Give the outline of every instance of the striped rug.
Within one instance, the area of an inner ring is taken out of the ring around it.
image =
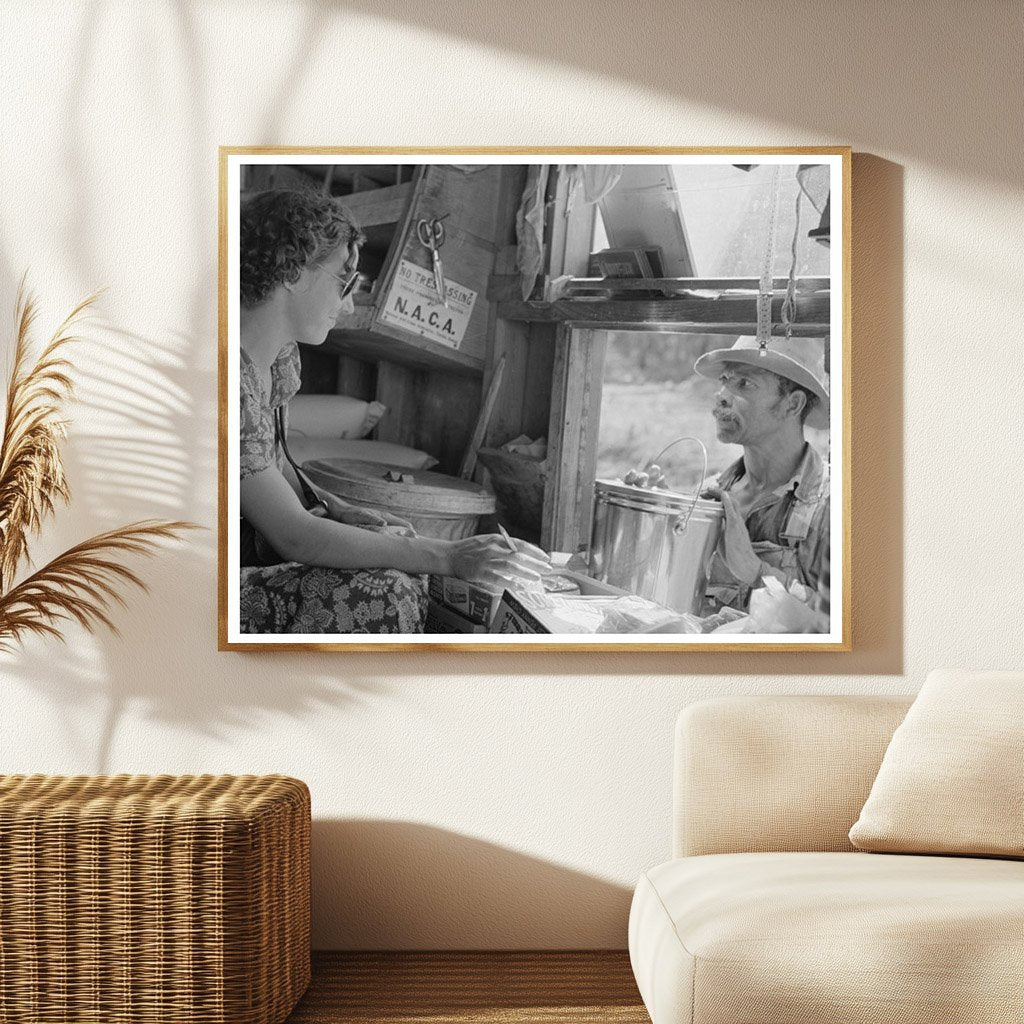
[[[339,1024],[350,1021],[378,1024],[569,1024],[649,1024],[629,967],[628,954],[622,951],[516,952],[379,952],[314,954],[312,985],[287,1024]]]

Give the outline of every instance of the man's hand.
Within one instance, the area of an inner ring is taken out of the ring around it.
[[[762,572],[761,560],[753,549],[743,518],[729,492],[717,487],[710,487],[703,493],[722,502],[725,514],[725,523],[723,533],[719,546],[720,553],[728,568],[737,579],[749,586],[757,582]]]
[[[780,633],[827,633],[829,629],[828,616],[814,610],[806,600],[802,600],[798,593],[804,589],[798,584],[793,584],[793,590],[788,591],[782,582],[770,576],[765,576],[765,586],[754,591],[751,596],[750,605],[751,632]]]

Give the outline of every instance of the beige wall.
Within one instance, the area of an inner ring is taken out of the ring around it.
[[[308,780],[315,800],[316,943],[323,947],[623,946],[629,889],[641,869],[668,856],[671,725],[680,706],[708,695],[747,692],[913,692],[930,666],[1020,667],[1024,416],[1021,7],[1006,2],[796,3],[447,2],[198,3],[5,3],[0,10],[4,55],[0,73],[0,316],[10,318],[18,279],[29,268],[50,326],[72,301],[103,284],[102,318],[79,349],[82,402],[67,450],[76,498],[37,550],[41,556],[88,533],[149,514],[193,518],[211,529],[144,568],[153,589],[118,617],[124,640],[71,633],[67,646],[37,643],[3,662],[0,771],[284,771]],[[848,655],[244,655],[215,653],[216,361],[216,146],[272,143],[301,145],[448,144],[852,144],[855,150],[854,652]]]

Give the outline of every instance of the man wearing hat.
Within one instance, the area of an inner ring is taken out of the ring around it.
[[[740,337],[731,348],[710,351],[696,360],[695,371],[719,383],[712,410],[720,442],[743,445],[743,456],[721,473],[707,492],[723,501],[725,516],[723,535],[710,568],[705,614],[710,614],[725,606],[746,610],[751,590],[763,584],[764,576],[772,575],[789,585],[794,579],[808,587],[812,595],[827,583],[829,562],[830,498],[828,465],[805,439],[804,426],[829,427],[829,387],[825,361],[826,345],[821,338],[771,338],[763,351],[754,337]]]

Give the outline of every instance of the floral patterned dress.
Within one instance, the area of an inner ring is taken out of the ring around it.
[[[392,569],[346,570],[306,565],[282,560],[263,536],[243,518],[240,531],[241,551],[240,630],[244,633],[344,634],[353,633],[422,633],[426,608],[425,579]],[[285,462],[274,432],[274,411],[295,396],[300,384],[299,348],[293,343],[282,350],[272,367],[270,396],[251,358],[241,349],[240,388],[240,475],[243,480],[275,464],[281,468]]]

